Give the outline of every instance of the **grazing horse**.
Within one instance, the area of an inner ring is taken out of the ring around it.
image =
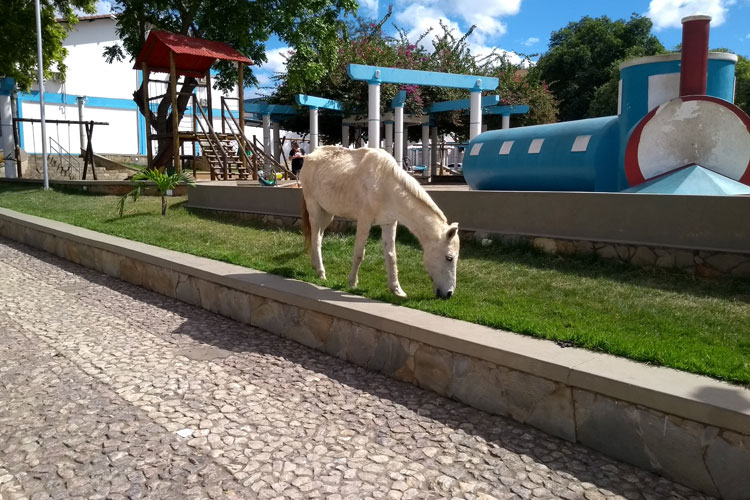
[[[407,297],[399,284],[395,240],[397,223],[402,223],[417,237],[423,249],[423,262],[432,281],[435,294],[440,298],[450,298],[455,291],[457,262],[459,252],[458,223],[448,224],[445,215],[415,179],[399,168],[392,156],[380,149],[363,148],[352,150],[340,147],[327,146],[318,148],[306,157],[300,178],[303,190],[302,227],[306,248],[311,249],[312,265],[321,279],[326,279],[321,253],[321,244],[324,231],[336,215],[354,220],[357,224],[352,268],[349,277],[349,286],[357,287],[359,268],[365,253],[365,247],[370,228],[374,223],[381,226],[389,289],[398,297]]]

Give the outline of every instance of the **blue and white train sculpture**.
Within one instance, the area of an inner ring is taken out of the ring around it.
[[[685,192],[684,185],[693,185],[689,194],[750,194],[750,117],[733,104],[737,56],[727,53],[708,53],[709,16],[692,16],[683,19],[683,54],[669,54],[629,60],[621,65],[617,116],[492,131],[480,134],[471,141],[463,162],[464,177],[472,189],[495,190],[638,192],[672,193]],[[689,175],[704,180],[685,183]]]

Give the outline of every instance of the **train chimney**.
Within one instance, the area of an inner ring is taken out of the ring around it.
[[[709,27],[711,16],[688,16],[682,19],[683,29],[679,96],[698,95],[705,95],[707,86]]]

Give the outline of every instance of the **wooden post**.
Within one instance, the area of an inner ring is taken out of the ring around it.
[[[209,121],[208,125],[210,129],[213,129],[212,99],[211,94],[212,93],[210,73],[210,68],[206,73],[206,78],[207,100],[207,109],[208,121]]]
[[[175,172],[179,173],[181,170],[179,146],[179,133],[178,129],[179,125],[179,119],[177,105],[177,77],[174,59],[174,53],[170,51],[170,89],[172,110],[173,140],[173,156]]]
[[[148,89],[149,77],[150,75],[147,62],[143,61],[142,64],[142,82],[143,90],[142,94],[145,113],[145,129],[147,152],[147,165],[150,170],[153,166],[153,158],[151,136],[151,126],[149,118],[149,102]]]
[[[22,178],[22,165],[21,158],[20,135],[19,127],[21,123],[17,121],[18,116],[17,99],[15,93],[11,93],[11,110],[13,129],[16,164],[17,178]]]
[[[238,61],[238,87],[239,109],[239,127],[240,145],[241,151],[240,155],[242,167],[247,175],[248,164],[247,164],[245,138],[244,133],[245,120],[244,105],[244,88],[243,67],[243,63]]]

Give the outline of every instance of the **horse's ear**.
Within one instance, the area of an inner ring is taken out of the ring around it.
[[[458,223],[453,223],[450,228],[447,232],[445,237],[449,240],[456,236],[458,229]]]

